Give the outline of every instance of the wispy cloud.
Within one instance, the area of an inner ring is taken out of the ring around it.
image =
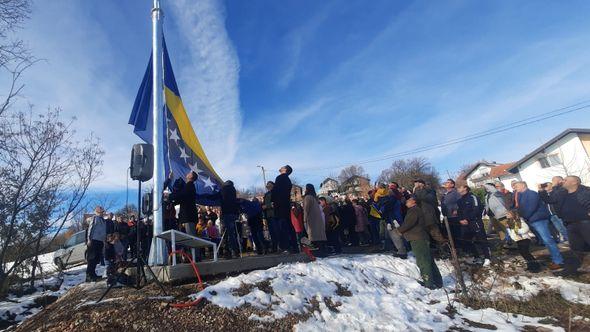
[[[317,11],[311,18],[298,27],[292,30],[284,39],[286,44],[287,44],[285,56],[284,66],[277,83],[280,88],[287,88],[295,77],[296,73],[300,68],[300,62],[302,53],[306,48],[306,44],[313,38],[316,31],[329,15],[330,6],[324,6],[321,10]]]
[[[227,173],[237,150],[242,121],[241,117],[239,95],[239,61],[234,47],[225,28],[225,13],[224,4],[217,0],[207,0],[199,1],[179,0],[170,3],[178,20],[178,24],[190,51],[190,63],[177,67],[180,90],[184,103],[194,128],[214,166],[220,170],[222,176]]]

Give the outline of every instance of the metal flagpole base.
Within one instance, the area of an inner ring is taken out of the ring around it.
[[[162,265],[166,265],[167,263],[168,250],[164,239],[154,237],[151,244],[149,258],[149,265],[153,266]]]

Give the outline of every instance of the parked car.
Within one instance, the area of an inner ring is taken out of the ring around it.
[[[86,250],[86,231],[81,231],[72,235],[64,244],[60,249],[55,252],[53,260],[55,265],[59,267],[60,269],[64,269],[68,266],[77,264],[85,262]]]

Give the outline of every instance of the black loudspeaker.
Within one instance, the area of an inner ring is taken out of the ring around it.
[[[153,203],[152,198],[153,200],[152,192],[148,192],[144,194],[142,198],[142,207],[141,205],[142,213],[145,215],[151,215],[152,211],[152,205]]]
[[[147,181],[151,179],[153,175],[153,146],[150,144],[134,144],[132,150],[131,154],[130,173],[130,177],[134,180],[138,180],[143,182]]]

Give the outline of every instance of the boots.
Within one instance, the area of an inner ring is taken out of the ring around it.
[[[526,270],[532,273],[537,273],[541,271],[541,265],[536,261],[528,261],[527,264],[527,268]]]

